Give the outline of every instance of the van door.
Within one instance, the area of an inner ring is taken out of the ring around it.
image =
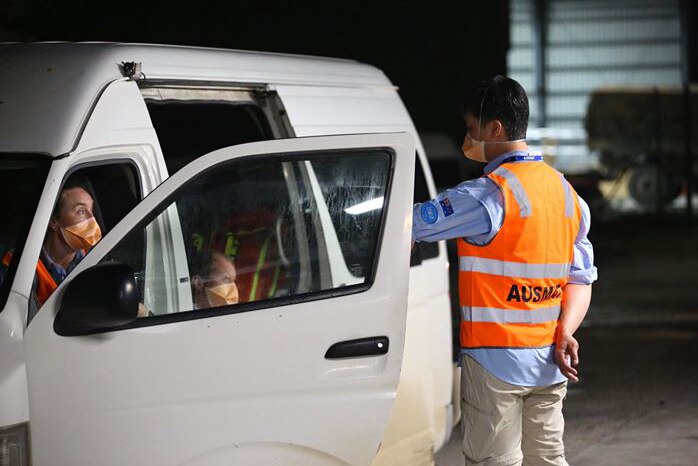
[[[378,449],[397,388],[403,352],[409,273],[412,187],[415,148],[412,136],[401,133],[304,138],[261,142],[223,148],[195,160],[172,176],[129,213],[85,258],[40,310],[25,334],[33,465],[244,464],[285,465],[369,464]],[[72,331],[60,322],[71,301],[65,299],[84,277],[115,257],[132,268],[142,317],[121,325]],[[185,239],[186,267],[173,267],[149,254],[168,233],[158,221],[173,216],[180,220],[169,226]],[[342,255],[343,274],[331,270],[332,255]],[[192,300],[167,299],[183,290],[188,282]]]

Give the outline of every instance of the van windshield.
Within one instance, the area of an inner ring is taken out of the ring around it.
[[[44,184],[50,164],[50,159],[36,155],[10,156],[0,154],[0,185],[2,192],[0,199],[0,311],[3,309],[14,277],[17,266]]]

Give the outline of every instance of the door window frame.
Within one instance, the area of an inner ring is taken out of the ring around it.
[[[33,211],[27,214],[26,222],[24,226],[21,230],[25,233],[19,237],[13,248],[13,257],[6,271],[4,280],[0,286],[0,313],[5,309],[9,295],[13,288],[17,270],[26,246],[26,242],[36,215],[37,207],[41,199],[42,192],[45,188],[53,159],[42,154],[28,153],[17,153],[5,158],[12,160],[27,160],[36,165],[37,170],[41,172],[41,185],[37,191],[36,201]]]
[[[104,167],[112,165],[125,165],[132,169],[132,173],[136,184],[136,201],[131,210],[141,202],[144,198],[143,177],[135,160],[126,154],[111,159],[93,160],[85,162],[80,162],[69,167],[66,171],[62,179],[60,184],[50,212],[53,212],[58,202],[63,188],[70,177],[81,170],[88,168],[95,168]],[[43,305],[36,306],[32,304],[33,296],[30,296],[27,302],[27,319],[26,326],[28,327],[35,316],[41,309]],[[49,213],[49,218],[46,219],[46,225],[50,222],[52,213]],[[30,288],[33,295],[34,286],[33,282]],[[39,257],[38,255],[33,263],[38,263]],[[42,237],[42,244],[46,236],[46,232]],[[88,250],[85,256],[91,252]],[[129,210],[124,216],[131,212]],[[91,195],[96,193],[92,192]]]
[[[389,210],[397,156],[391,147],[364,147],[362,148],[306,150],[265,154],[245,155],[220,161],[197,172],[184,181],[128,230],[110,251],[119,246],[120,242],[135,230],[140,229],[144,230],[156,218],[176,203],[179,192],[201,177],[225,164],[251,163],[270,160],[275,163],[296,162],[311,160],[315,156],[347,157],[354,154],[385,153],[388,157],[387,179],[384,200],[379,227],[376,235],[375,252],[372,266],[363,283],[343,286],[339,287],[244,303],[234,305],[163,314],[136,319],[128,324],[94,331],[89,334],[109,333],[129,329],[155,326],[249,312],[264,309],[269,309],[302,303],[329,299],[366,292],[373,286],[378,268],[384,238],[387,216]],[[109,257],[109,250],[99,262],[104,262]]]
[[[162,102],[165,106],[167,101],[182,103],[186,102],[213,103],[228,103],[232,105],[242,103],[249,103],[260,109],[271,131],[272,140],[277,139],[294,138],[296,135],[280,96],[269,84],[261,83],[248,83],[178,80],[143,80],[138,86],[146,106],[150,102]],[[165,92],[164,97],[159,91]]]

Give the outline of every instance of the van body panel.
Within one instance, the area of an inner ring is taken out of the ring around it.
[[[287,86],[277,85],[275,87],[283,102],[292,125],[298,136],[305,136],[330,133],[327,128],[332,128],[332,132],[337,134],[355,132],[357,127],[373,129],[369,132],[381,132],[386,128],[405,127],[413,128],[411,120],[394,89],[350,88],[325,88],[317,86]]]
[[[444,444],[451,429],[453,420],[444,413],[451,413],[454,366],[452,362],[452,339],[447,260],[444,245],[439,243],[439,256],[425,261],[410,269],[410,279],[406,351],[396,401],[375,465],[407,464],[428,465],[433,461],[433,455],[423,452],[437,450]],[[419,141],[414,124],[395,89],[365,89],[311,86],[287,86],[277,85],[276,89],[283,102],[290,121],[298,136],[312,136],[326,134],[345,134],[384,131],[409,131]],[[431,195],[435,195],[435,189],[424,151],[420,144],[417,152]],[[413,443],[403,442],[410,437]],[[429,439],[425,448],[424,439]]]
[[[406,320],[414,147],[411,136],[401,134],[303,138],[238,145],[199,158],[172,176],[131,212],[83,260],[46,303],[29,326],[24,338],[28,370],[34,465],[115,464],[173,464],[214,453],[223,455],[232,440],[242,447],[253,444],[278,445],[264,454],[275,464],[288,464],[295,457],[304,464],[319,464],[320,458],[338,458],[337,464],[368,464],[379,446],[399,381]],[[373,147],[393,149],[395,167],[374,283],[363,292],[248,312],[214,316],[77,337],[63,337],[56,334],[52,324],[67,286],[87,268],[96,264],[143,218],[197,174],[224,161],[259,154],[311,153],[316,151],[364,149]],[[336,342],[371,335],[386,335],[390,342],[390,351],[382,356],[333,360],[322,358],[326,350]],[[237,453],[232,458],[258,458]],[[65,448],[82,444],[86,448]]]
[[[163,162],[162,151],[148,112],[137,84],[132,81],[122,79],[113,82],[107,86],[91,114],[75,153],[79,154],[106,147],[133,146],[138,145],[144,153],[135,159],[144,166],[138,168],[143,177],[144,195],[161,183],[167,176],[167,169]],[[77,155],[74,159],[85,157]]]
[[[381,71],[374,67],[347,60],[343,60],[189,47],[121,44],[115,43],[42,43],[38,44],[0,44],[0,59],[3,63],[3,72],[0,76],[0,99],[4,102],[0,107],[0,152],[39,152],[58,156],[74,150],[89,115],[104,88],[113,80],[124,78],[119,65],[123,62],[142,62],[145,79],[192,82],[227,83],[272,83],[391,87],[390,82]],[[32,133],[22,129],[25,122],[32,122]]]
[[[0,403],[0,426],[10,426],[29,421],[29,411],[27,391],[27,379],[23,338],[26,313],[22,313],[21,309],[26,308],[27,298],[11,291],[6,302],[5,311],[0,314],[0,353],[2,357],[0,361],[0,396],[2,396],[2,403]]]
[[[372,466],[387,466],[395,464],[428,465],[433,464],[433,453],[443,446],[451,429],[453,420],[445,418],[445,413],[449,411],[451,403],[453,371],[450,348],[441,348],[442,341],[435,338],[444,338],[450,343],[451,339],[450,322],[442,319],[440,313],[444,305],[443,299],[416,304],[414,300],[416,277],[422,278],[422,274],[412,269],[411,273],[405,351],[402,371],[396,399],[381,448]],[[448,325],[446,333],[442,330],[445,325]],[[425,346],[431,350],[424,351]],[[447,297],[445,304],[449,304]]]
[[[52,54],[52,47],[41,47],[37,45],[0,45],[0,58],[3,64],[3,71],[0,75],[0,123],[0,152],[28,152],[43,153],[55,156],[63,155],[74,149],[92,109],[104,88],[112,81],[121,77],[116,66],[106,67],[89,66],[90,62],[104,54],[99,49],[86,49],[78,53]]]

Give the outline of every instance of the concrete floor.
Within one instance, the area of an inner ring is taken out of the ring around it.
[[[571,384],[565,406],[566,424],[565,441],[569,463],[574,466],[671,465],[698,465],[698,354],[698,325],[684,326],[587,328],[580,330],[578,337],[582,349],[580,370],[582,379],[576,384]],[[447,446],[436,455],[437,466],[453,466],[463,464],[457,432]]]
[[[620,217],[604,222],[597,222],[593,228],[591,238],[595,246],[599,276],[588,318],[577,334],[581,347],[580,383],[571,384],[565,406],[566,424],[565,441],[568,461],[572,466],[677,465],[698,465],[698,226],[686,224],[681,218],[645,217]],[[457,429],[451,440],[436,456],[437,466],[463,465]]]

